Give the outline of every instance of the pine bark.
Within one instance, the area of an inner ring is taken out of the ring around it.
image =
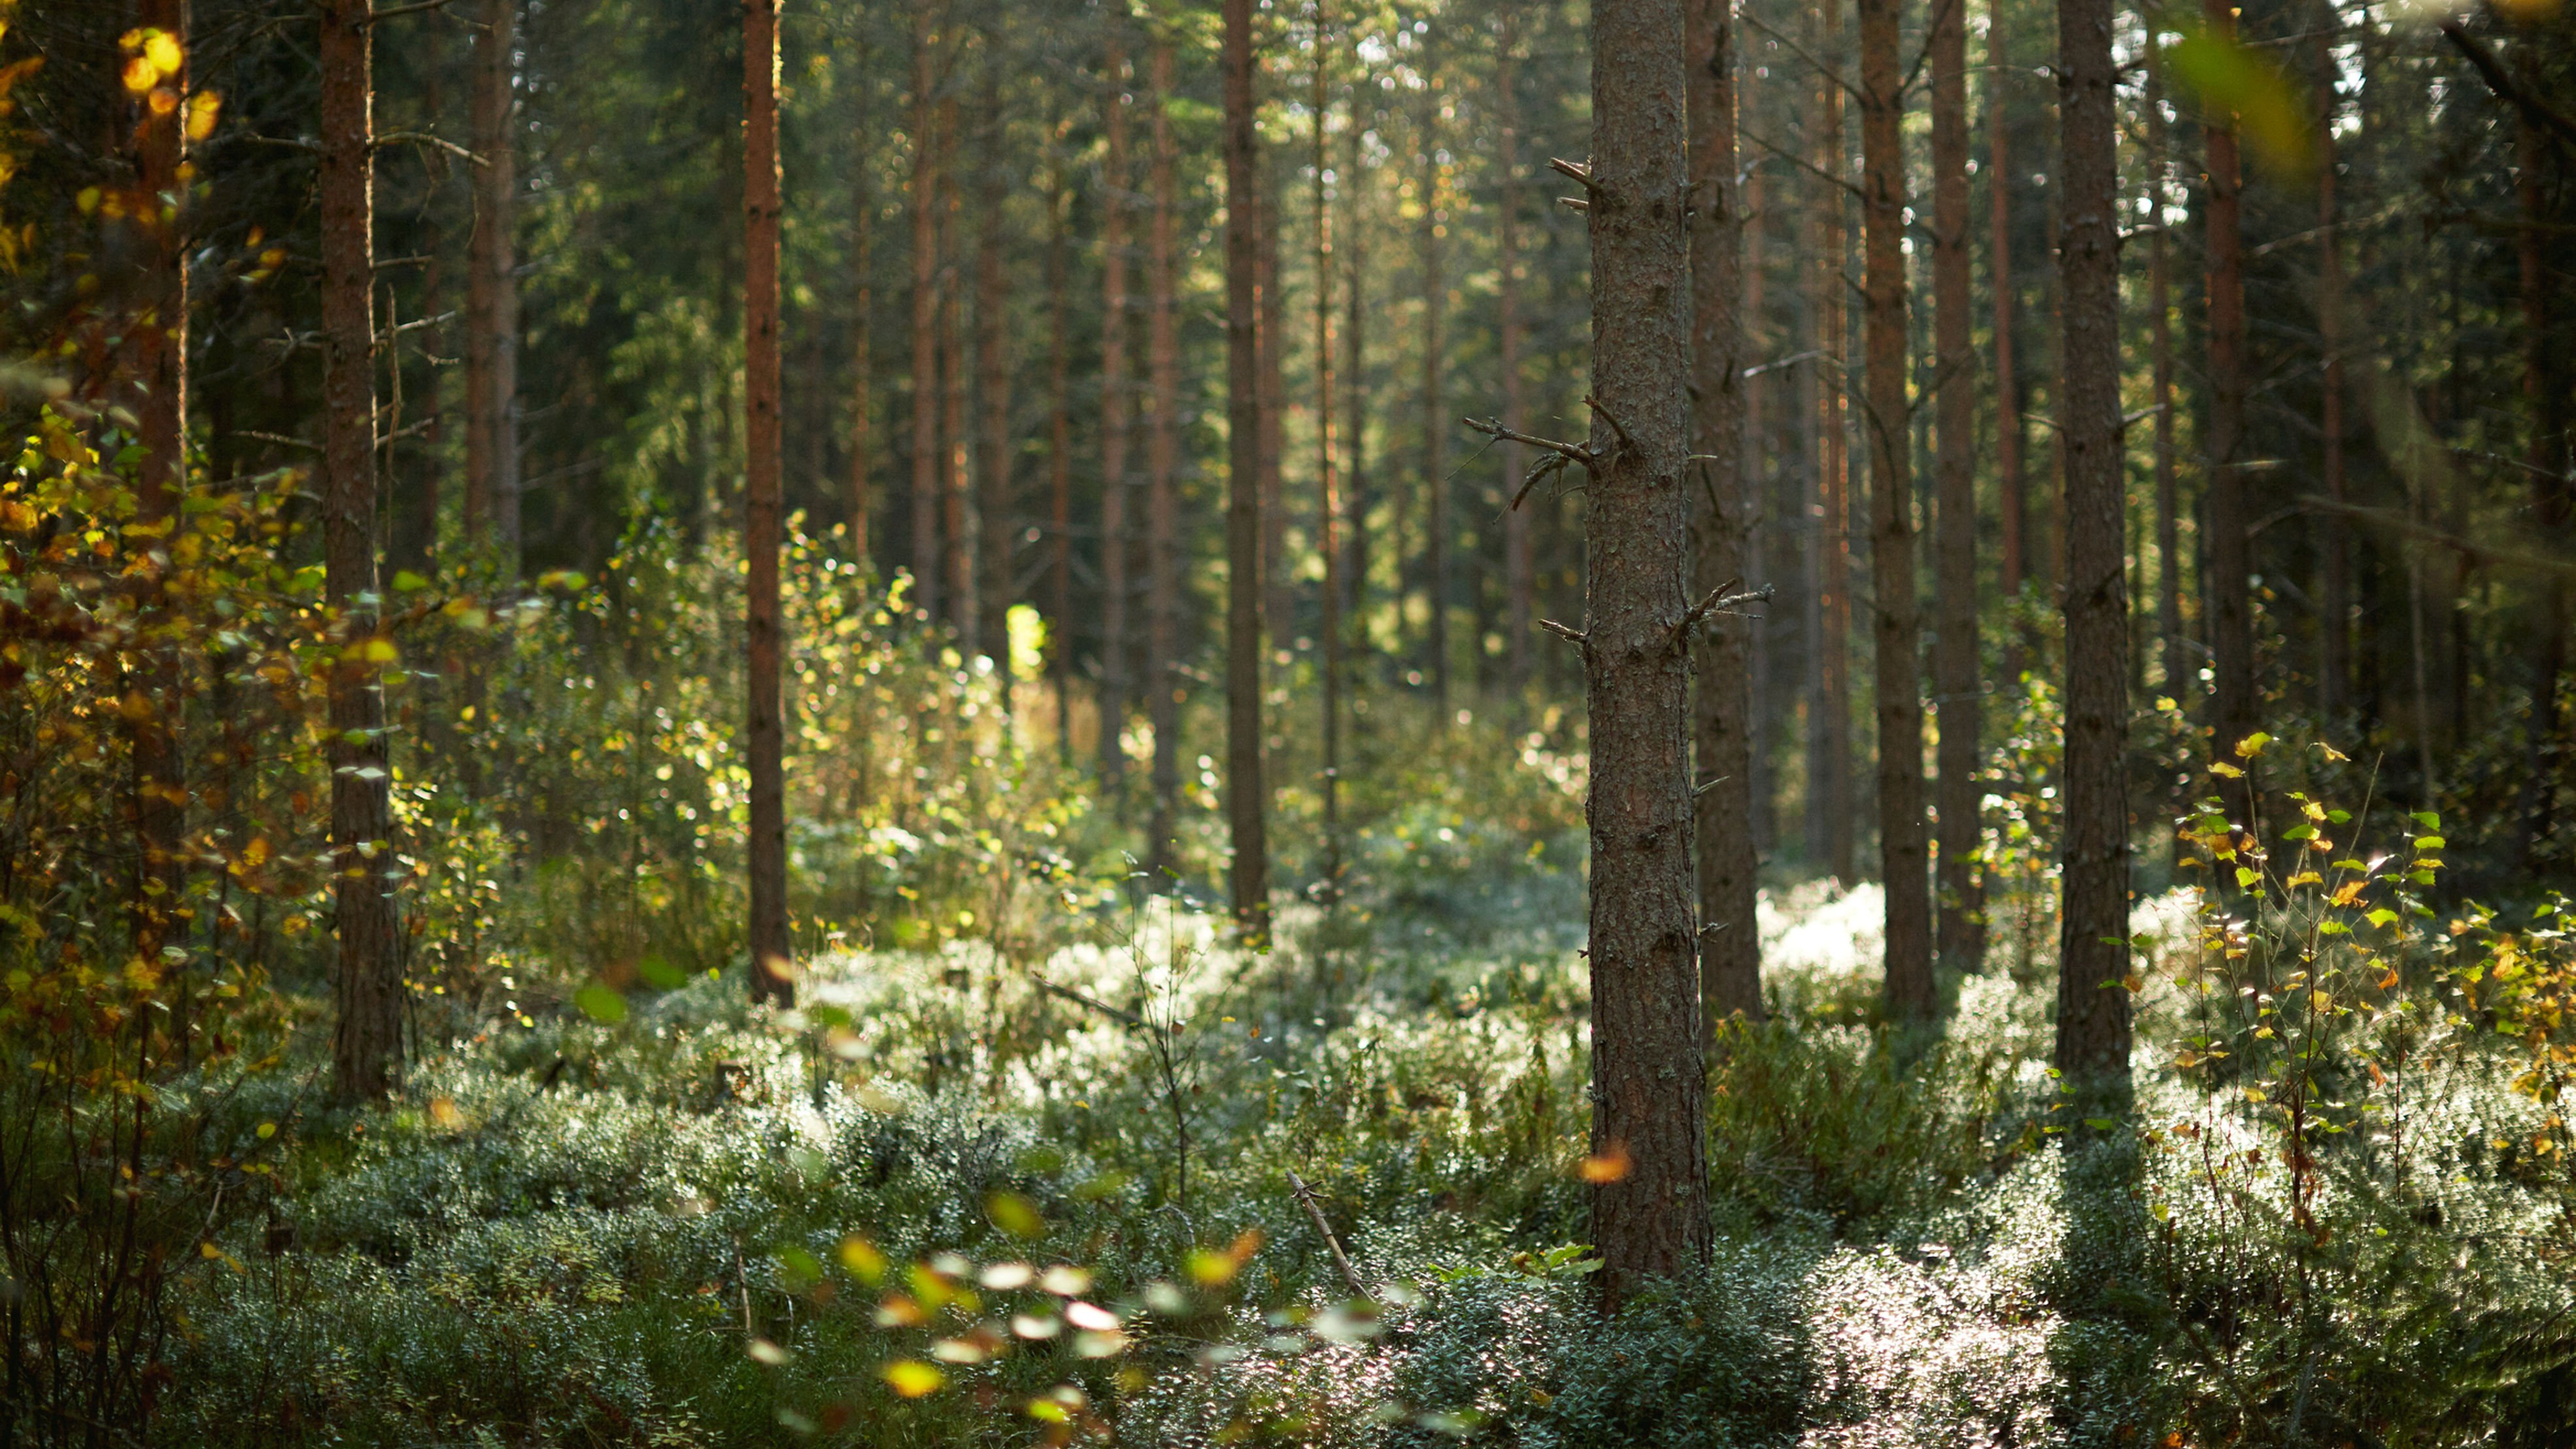
[[[2054,1063],[2088,1117],[2125,1111],[2130,1099],[2131,994],[2123,981],[2128,973],[2128,808],[2124,773],[2129,637],[2121,418],[2118,295],[2118,185],[2113,0],[2058,0],[2062,207],[2059,283],[2063,323],[2060,422],[2066,517],[2063,619],[2065,643],[2064,808],[2059,997]]]
[[[1965,5],[1958,0],[1936,0],[1929,43],[1932,80],[1933,284],[1935,294],[1937,562],[1939,608],[1934,656],[1938,710],[1938,915],[1935,944],[1938,961],[1953,971],[1974,971],[1983,958],[1981,719],[1983,709],[1977,586],[1978,517],[1974,475],[1976,390],[1974,384]]]
[[[365,658],[379,634],[374,546],[377,513],[372,230],[373,219],[371,26],[365,0],[325,0],[320,18],[321,123],[319,198],[323,271],[325,592],[342,652],[327,683],[336,931],[334,1087],[343,1101],[380,1101],[392,1091],[401,1069],[403,992],[397,950],[387,735],[378,664]]]
[[[849,432],[848,522],[850,558],[862,568],[864,577],[873,576],[871,523],[874,434],[873,277],[875,202],[869,183],[868,149],[863,135],[858,149],[862,158],[854,169],[851,268],[854,285],[852,304],[852,393]]]
[[[1496,249],[1497,271],[1497,350],[1503,425],[1515,431],[1526,431],[1521,370],[1520,267],[1518,233],[1521,187],[1519,150],[1520,114],[1516,86],[1517,50],[1517,7],[1501,6],[1494,100],[1498,123]],[[1504,517],[1505,576],[1508,595],[1507,676],[1515,702],[1524,700],[1534,672],[1535,587],[1531,519],[1537,505],[1526,500]],[[1516,496],[1528,460],[1519,445],[1499,441],[1496,446],[1506,497]]]
[[[520,537],[517,396],[517,339],[519,320],[514,229],[516,196],[514,59],[518,0],[481,0],[471,97],[473,149],[481,164],[471,168],[476,218],[469,246],[466,370],[467,411],[464,522],[469,548],[492,547],[504,582],[515,576]]]
[[[1127,65],[1123,36],[1113,28],[1104,58],[1102,216],[1101,456],[1100,535],[1102,598],[1099,700],[1099,752],[1105,792],[1114,802],[1120,798],[1126,762],[1122,739],[1129,699],[1129,592],[1128,456],[1131,430],[1127,251],[1129,183]]]
[[[2165,228],[2170,144],[2165,119],[2159,47],[2148,46],[2147,136],[2152,214],[2148,237],[2151,374],[2159,566],[2157,607],[2160,639],[2160,682],[2168,694],[2187,703],[2198,674],[2187,658],[2181,618],[2180,499],[2175,439],[2170,248]]]
[[[1450,718],[1450,650],[1448,616],[1451,599],[1446,448],[1450,423],[1445,394],[1445,347],[1443,335],[1447,296],[1442,211],[1443,174],[1439,160],[1438,79],[1428,58],[1424,62],[1426,91],[1423,145],[1424,187],[1420,240],[1423,283],[1423,408],[1422,467],[1426,502],[1423,540],[1424,575],[1429,597],[1426,646],[1433,697],[1435,730],[1445,728]]]
[[[1049,226],[1045,257],[1049,339],[1048,406],[1048,558],[1050,630],[1048,666],[1054,694],[1057,743],[1061,763],[1072,764],[1071,701],[1072,652],[1069,646],[1073,631],[1071,351],[1068,281],[1067,210],[1070,200],[1060,151],[1051,169],[1048,201]]]
[[[1919,610],[1916,593],[1907,357],[1908,295],[1903,247],[1905,192],[1900,136],[1903,102],[1898,0],[1859,0],[1862,110],[1866,396],[1864,423],[1870,462],[1878,804],[1885,913],[1885,995],[1890,1017],[1920,1022],[1934,1014],[1929,846],[1924,810]]]
[[[1262,699],[1262,436],[1258,278],[1261,204],[1253,87],[1252,0],[1223,0],[1223,146],[1227,193],[1226,255],[1229,459],[1228,493],[1227,803],[1232,849],[1232,904],[1237,928],[1255,945],[1267,938],[1269,926]]]
[[[2343,280],[2338,227],[2334,101],[2336,97],[2330,30],[2318,40],[2323,111],[2319,123],[2317,316],[2321,357],[2320,391],[2321,481],[2327,497],[2337,505],[2347,502],[2342,337]],[[2343,514],[2329,511],[2316,519],[2320,554],[2320,709],[2327,731],[2338,731],[2351,708],[2351,593],[2348,524]]]
[[[786,834],[783,779],[782,636],[779,596],[781,532],[781,384],[779,254],[782,201],[778,130],[778,0],[744,0],[746,462],[744,543],[747,560],[747,759],[749,778],[750,989],[753,1000],[793,1005],[791,940],[786,892]]]
[[[1753,567],[1749,545],[1754,508],[1744,464],[1742,215],[1738,203],[1733,0],[1693,0],[1687,10],[1691,292],[1692,434],[1698,485],[1692,499],[1697,548],[1693,587],[1700,596],[1742,587]],[[1694,707],[1695,834],[1702,1014],[1707,1030],[1734,1014],[1762,1018],[1755,848],[1750,826],[1752,771],[1748,677],[1752,621],[1739,613],[1710,616],[1696,631]]]
[[[2523,392],[2530,411],[2525,459],[2533,523],[2552,547],[2562,544],[2575,506],[2569,480],[2569,405],[2551,348],[2552,294],[2550,263],[2542,241],[2549,223],[2542,160],[2547,142],[2527,109],[2517,116],[2516,192],[2522,219],[2516,247],[2524,339]],[[2568,649],[2569,590],[2563,576],[2554,575],[2541,586],[2532,636],[2531,690],[2528,712],[2525,778],[2519,807],[2520,825],[2515,856],[2525,872],[2538,868],[2538,853],[2552,835],[2563,748],[2558,697]],[[2525,84],[2536,85],[2539,79],[2526,67]]]
[[[1148,638],[1144,673],[1155,744],[1151,773],[1152,813],[1148,863],[1158,887],[1171,881],[1179,785],[1179,703],[1177,663],[1178,553],[1177,467],[1179,384],[1175,295],[1177,284],[1177,145],[1168,114],[1176,64],[1170,36],[1155,35],[1149,61],[1153,97],[1151,179],[1152,192],[1149,361],[1153,416],[1149,436],[1148,560]]]
[[[1690,851],[1685,577],[1689,507],[1686,489],[1690,323],[1685,29],[1681,7],[1655,0],[1595,0],[1592,39],[1593,140],[1589,179],[1594,415],[1587,515],[1588,597],[1583,655],[1592,750],[1588,809],[1592,867],[1589,948],[1593,1019],[1593,1158],[1591,1237],[1603,1253],[1602,1294],[1613,1309],[1654,1279],[1681,1278],[1704,1269],[1710,1252],[1704,1117],[1705,1086]]]
[[[978,586],[982,516],[974,493],[973,442],[968,421],[971,363],[966,284],[957,259],[963,204],[954,164],[944,166],[939,198],[941,285],[938,316],[939,388],[939,455],[943,591],[948,617],[960,654],[970,658],[983,651],[981,593]],[[937,128],[944,151],[955,146],[959,131],[955,98],[942,97]]]
[[[1989,266],[1994,309],[1993,335],[1996,454],[2000,512],[1999,545],[2000,584],[2008,608],[2019,600],[2028,576],[2027,534],[2029,518],[2019,377],[2016,359],[2017,289],[2011,234],[2012,175],[2009,156],[2010,72],[2003,0],[1992,0],[1987,41],[1990,229]],[[2026,661],[2026,631],[2017,625],[2007,626],[2004,676],[2016,684]]]
[[[1323,899],[1331,901],[1339,884],[1340,610],[1341,564],[1338,532],[1340,503],[1333,388],[1335,383],[1332,318],[1335,239],[1328,184],[1330,6],[1320,0],[1316,4],[1310,115],[1312,123],[1312,184],[1316,441],[1316,546],[1325,571],[1319,598],[1319,690],[1322,713],[1320,779],[1323,877],[1320,883]]]
[[[2212,105],[2205,126],[2204,250],[2206,267],[2208,374],[2207,506],[2209,534],[2204,547],[2213,676],[2213,752],[2219,761],[2231,761],[2233,747],[2257,728],[2250,590],[2250,543],[2242,463],[2247,403],[2243,261],[2240,208],[2241,180],[2234,117]],[[2250,824],[2251,792],[2245,778],[2218,781],[2232,820]],[[2234,14],[2228,0],[2204,0],[2204,20],[2214,35],[2234,36]]]
[[[908,197],[911,213],[911,541],[912,605],[925,621],[941,617],[940,543],[941,471],[939,416],[938,351],[940,303],[939,210],[942,188],[938,106],[940,26],[944,7],[924,4],[915,11],[912,66],[912,163]]]
[[[1854,798],[1850,684],[1851,623],[1849,459],[1849,380],[1845,204],[1840,185],[1822,187],[1815,264],[1823,333],[1819,345],[1825,356],[1819,395],[1821,448],[1818,593],[1821,612],[1820,673],[1820,770],[1828,871],[1846,885],[1856,879],[1856,802]],[[1842,176],[1845,162],[1844,91],[1835,77],[1823,77],[1820,169],[1830,176]],[[1842,13],[1839,4],[1824,6],[1825,55],[1841,54]]]
[[[1011,687],[1007,617],[1012,591],[1014,528],[1013,367],[1009,353],[1008,294],[1003,255],[1005,217],[1004,130],[996,37],[986,35],[979,122],[983,134],[978,161],[974,339],[979,441],[975,450],[977,638],[996,663],[1006,705]]]
[[[1262,586],[1264,594],[1264,626],[1270,649],[1277,652],[1294,633],[1295,601],[1286,557],[1287,513],[1284,486],[1284,418],[1286,406],[1283,367],[1285,336],[1284,300],[1280,278],[1280,221],[1282,204],[1275,167],[1264,157],[1259,167],[1260,189],[1252,204],[1258,208],[1257,305],[1257,366],[1259,370],[1260,499],[1262,511]]]

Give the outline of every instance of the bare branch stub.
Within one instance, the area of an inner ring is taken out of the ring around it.
[[[1550,158],[1549,165],[1551,169],[1576,181],[1585,187],[1588,194],[1597,194],[1599,188],[1593,179],[1588,165],[1560,158]]]
[[[1546,619],[1538,620],[1541,627],[1581,647],[1588,645],[1588,634],[1557,621]]]
[[[1738,578],[1719,586],[1688,609],[1672,628],[1667,639],[1667,648],[1680,648],[1697,625],[1712,614],[1731,612],[1739,605],[1769,600],[1775,595],[1775,586],[1767,584],[1758,589],[1744,592],[1731,592],[1741,586],[1742,580]]]
[[[1611,427],[1620,447],[1624,448],[1632,445],[1632,441],[1628,432],[1621,421],[1594,397],[1587,395],[1583,400],[1588,407],[1602,418]]]

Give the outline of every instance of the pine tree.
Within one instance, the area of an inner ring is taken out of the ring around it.
[[[783,764],[782,645],[779,592],[781,533],[781,387],[779,250],[782,201],[778,130],[778,0],[744,0],[746,457],[744,545],[747,559],[746,751],[749,780],[749,982],[753,1000],[793,1005],[792,951],[786,895],[786,833]]]
[[[1255,944],[1267,939],[1270,912],[1266,836],[1267,795],[1263,764],[1262,683],[1262,434],[1257,282],[1261,203],[1254,107],[1251,0],[1225,0],[1223,8],[1223,141],[1227,204],[1226,250],[1229,461],[1228,491],[1227,804],[1233,854],[1232,901],[1237,927]]]

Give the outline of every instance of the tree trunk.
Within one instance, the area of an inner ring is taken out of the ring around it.
[[[857,148],[863,159],[854,167],[851,269],[854,283],[851,350],[853,378],[849,435],[849,546],[851,559],[860,566],[863,578],[873,576],[870,521],[871,501],[870,478],[874,463],[873,409],[873,292],[874,200],[869,184],[869,149],[863,132]]]
[[[2065,635],[2064,816],[2059,996],[2054,1065],[2075,1091],[2078,1110],[2095,1117],[2126,1111],[2130,1098],[2131,994],[2123,982],[2128,973],[2128,811],[2124,773],[2129,635],[2120,390],[2118,184],[2113,0],[2059,0],[2062,229],[2059,262],[2062,332],[2060,419],[2066,526],[2063,617]]]
[[[476,36],[471,102],[473,151],[483,164],[471,168],[476,220],[469,247],[466,370],[467,409],[465,527],[469,550],[491,546],[503,582],[515,578],[519,548],[519,484],[516,398],[519,310],[515,266],[515,27],[518,0],[481,0],[481,24]]]
[[[1589,953],[1593,1015],[1592,1238],[1603,1254],[1602,1292],[1614,1310],[1651,1280],[1697,1274],[1710,1256],[1704,1133],[1704,1076],[1690,843],[1685,579],[1690,321],[1688,274],[1685,36],[1681,7],[1655,0],[1595,0],[1592,36],[1593,143],[1589,175],[1594,409],[1587,515],[1588,592],[1584,663],[1591,736]]]
[[[2197,670],[2187,656],[2181,620],[2180,591],[2180,501],[2174,425],[2174,367],[2171,331],[2170,258],[2165,226],[2170,143],[2164,119],[2159,46],[2146,47],[2148,71],[2147,122],[2151,206],[2149,245],[2149,294],[2154,422],[2154,458],[2159,560],[2158,607],[2160,682],[2166,692],[2187,706],[2197,681]]]
[[[2317,316],[2322,356],[2320,426],[2322,437],[2322,481],[2327,498],[2340,505],[2347,500],[2347,483],[2344,450],[2344,378],[2341,351],[2342,272],[2337,217],[2334,65],[2331,51],[2334,8],[2325,6],[2328,31],[2318,37],[2322,110],[2319,127]],[[2351,613],[2348,524],[2343,514],[2329,511],[2316,518],[2321,558],[2319,604],[2321,641],[2319,702],[2326,730],[2338,731],[2351,707]]]
[[[1519,150],[1520,111],[1516,94],[1517,6],[1500,6],[1501,33],[1496,61],[1495,100],[1498,128],[1496,250],[1497,272],[1497,345],[1503,424],[1514,431],[1527,431],[1522,401],[1520,294],[1518,230],[1520,197]],[[1531,519],[1538,503],[1527,499],[1504,515],[1505,582],[1509,596],[1507,638],[1509,684],[1516,707],[1523,707],[1533,674],[1534,578]],[[1527,459],[1520,446],[1505,441],[1495,444],[1506,497],[1517,495]]]
[[[996,676],[1007,708],[1011,689],[1007,611],[1011,602],[1015,530],[1013,517],[1012,368],[1005,312],[1008,305],[1002,250],[1005,217],[1004,192],[1003,121],[996,36],[986,35],[979,123],[984,132],[977,183],[978,241],[976,259],[975,342],[980,431],[977,464],[976,581],[979,593],[978,638],[997,663]]]
[[[1974,472],[1976,395],[1974,371],[1968,163],[1969,137],[1964,6],[1957,0],[1936,0],[1930,41],[1932,82],[1933,284],[1935,291],[1937,563],[1939,605],[1934,660],[1938,706],[1938,793],[1939,841],[1937,959],[1952,971],[1973,972],[1983,958],[1981,719],[1983,704],[1977,585],[1978,520]]]
[[[2009,63],[2003,0],[1991,0],[1987,42],[1990,229],[1989,271],[1995,312],[1993,323],[1994,391],[1996,402],[1996,458],[1999,493],[2000,582],[2007,609],[2016,607],[2028,577],[2027,535],[2029,512],[2023,456],[2023,423],[2015,343],[2018,281],[2013,267],[2011,228],[2012,177],[2009,158]],[[2026,631],[2019,623],[2007,623],[2003,674],[2008,683],[2017,684],[2027,662]]]
[[[915,10],[912,82],[912,169],[909,187],[912,225],[911,368],[911,601],[920,618],[933,622],[941,616],[940,545],[941,472],[938,379],[940,295],[938,214],[942,189],[938,102],[940,25],[944,7],[927,3]]]
[[[1847,253],[1843,190],[1837,185],[1824,186],[1819,210],[1816,264],[1822,314],[1820,412],[1821,454],[1820,578],[1821,782],[1829,873],[1847,885],[1856,879],[1856,809],[1853,787],[1850,684],[1851,620],[1850,585],[1848,415],[1852,369],[1848,366]],[[1821,80],[1823,109],[1820,167],[1829,176],[1840,177],[1845,169],[1844,94],[1839,82],[1829,75]],[[1839,4],[1824,6],[1825,55],[1839,55],[1842,24]]]
[[[1336,460],[1332,318],[1335,241],[1326,179],[1329,169],[1328,151],[1330,26],[1329,4],[1317,0],[1310,114],[1313,125],[1314,315],[1317,452],[1316,546],[1325,571],[1319,599],[1319,679],[1322,710],[1320,795],[1323,857],[1322,896],[1327,903],[1336,900],[1340,875],[1339,805],[1341,572],[1339,526],[1341,506]],[[1345,175],[1343,184],[1356,185],[1357,173]]]
[[[2205,130],[2207,191],[2204,211],[2209,372],[2207,491],[2209,537],[2203,542],[2214,680],[2213,754],[2221,762],[2231,761],[2233,747],[2256,729],[2247,503],[2241,467],[2247,400],[2243,266],[2240,220],[2241,181],[2233,116],[2213,107]],[[2232,820],[2250,825],[2251,789],[2248,777],[2217,782]],[[2204,0],[2204,19],[2213,34],[2233,38],[2233,7],[2225,0]]]
[[[378,1101],[390,1094],[402,1064],[403,993],[393,892],[389,759],[382,692],[375,560],[376,508],[372,225],[373,221],[371,28],[365,0],[325,0],[318,37],[322,95],[319,197],[323,263],[325,591],[341,653],[328,685],[336,935],[334,1086],[343,1101]]]
[[[1282,651],[1295,633],[1295,601],[1287,558],[1287,513],[1284,486],[1284,417],[1286,408],[1283,363],[1285,339],[1284,300],[1280,275],[1282,197],[1274,163],[1256,150],[1258,193],[1252,200],[1258,219],[1256,358],[1258,370],[1260,502],[1262,513],[1261,585],[1264,593],[1263,622],[1269,650]]]
[[[1105,147],[1101,185],[1103,294],[1100,385],[1101,451],[1100,543],[1102,584],[1099,716],[1099,748],[1105,795],[1115,804],[1121,797],[1126,761],[1122,740],[1129,693],[1128,453],[1131,430],[1128,295],[1128,78],[1124,39],[1113,18],[1104,57],[1105,87],[1102,105]]]
[[[1073,612],[1070,346],[1066,212],[1070,199],[1060,148],[1050,165],[1049,226],[1045,258],[1049,335],[1048,393],[1050,638],[1047,664],[1053,685],[1059,759],[1068,767],[1072,764],[1071,693]]]
[[[1745,475],[1743,438],[1742,223],[1737,187],[1734,17],[1732,0],[1692,0],[1687,12],[1690,205],[1692,424],[1699,488],[1691,491],[1697,538],[1694,592],[1741,589],[1752,566],[1748,544],[1753,507]],[[1712,616],[1698,628],[1695,655],[1695,835],[1703,1024],[1712,1033],[1718,1021],[1738,1013],[1757,1021],[1763,1016],[1751,808],[1748,670],[1750,619],[1727,612]]]
[[[1435,729],[1446,729],[1450,716],[1449,580],[1446,446],[1450,424],[1445,396],[1443,324],[1446,308],[1442,212],[1443,168],[1439,159],[1439,81],[1428,54],[1422,63],[1425,78],[1423,211],[1420,234],[1423,281],[1423,480],[1426,496],[1423,548],[1425,581],[1429,596],[1426,646],[1433,697]]]
[[[1870,457],[1878,799],[1885,912],[1885,993],[1891,1018],[1920,1021],[1933,1015],[1932,920],[1922,764],[1922,717],[1906,352],[1908,299],[1903,246],[1905,187],[1899,134],[1903,103],[1898,0],[1860,0],[1867,392],[1864,421]]]
[[[1226,248],[1229,458],[1228,491],[1227,804],[1233,856],[1232,905],[1238,929],[1255,946],[1266,940],[1269,928],[1262,697],[1262,435],[1258,280],[1261,221],[1253,75],[1252,0],[1223,0],[1223,140],[1227,204]]]
[[[2549,220],[2541,172],[2546,140],[2527,111],[2517,117],[2517,197],[2522,215],[2517,248],[2525,353],[2523,387],[2529,411],[2526,455],[2534,524],[2551,546],[2561,544],[2570,518],[2567,400],[2554,365],[2550,334],[2552,314],[2549,264],[2542,241]],[[2528,717],[2528,745],[2515,860],[2525,873],[2539,868],[2538,853],[2553,833],[2561,748],[2558,697],[2567,654],[2568,590],[2563,575],[2553,575],[2539,590]],[[2526,85],[2539,83],[2526,68]]]
[[[135,161],[143,198],[132,212],[143,262],[135,310],[126,324],[134,354],[133,402],[145,455],[136,474],[136,522],[166,525],[175,517],[187,488],[186,413],[189,292],[186,247],[183,119],[188,95],[187,51],[192,39],[186,0],[144,0],[137,29],[167,33],[179,46],[180,66],[136,99]],[[153,708],[131,724],[136,832],[140,858],[134,955],[158,969],[180,902],[186,800],[184,764],[175,738],[186,711],[175,660],[163,646],[146,644],[137,671]],[[167,603],[161,577],[169,564],[169,534],[164,531],[155,567],[137,580],[138,606],[147,619],[158,619]],[[182,1014],[170,1024],[186,1059],[188,1023]]]
[[[1368,304],[1366,233],[1359,211],[1366,160],[1357,86],[1365,83],[1365,71],[1355,86],[1351,121],[1345,132],[1344,184],[1348,198],[1343,244],[1345,276],[1342,380],[1346,397],[1341,432],[1347,449],[1341,505],[1340,586],[1337,597],[1344,630],[1330,636],[1334,648],[1345,656],[1342,671],[1336,672],[1337,687],[1349,684],[1347,671],[1354,621],[1358,624],[1356,647],[1364,658],[1368,651],[1366,619],[1369,566],[1368,520],[1372,502],[1366,456],[1368,383],[1364,366],[1365,311]]]
[[[943,280],[939,297],[939,429],[943,595],[959,652],[970,659],[983,650],[981,597],[977,579],[981,541],[980,514],[974,495],[968,403],[971,364],[964,282],[958,264],[962,199],[954,166],[944,166],[937,208],[940,220],[939,259]],[[956,145],[960,133],[955,99],[943,97],[936,129],[944,152]]]
[[[746,753],[749,773],[750,987],[753,1000],[792,1006],[792,944],[786,895],[786,834],[783,779],[782,636],[779,595],[781,533],[779,267],[781,187],[778,145],[778,0],[744,0],[746,461],[744,545],[748,564]]]
[[[1180,757],[1177,663],[1178,545],[1177,455],[1179,390],[1176,292],[1176,143],[1168,115],[1176,65],[1170,37],[1159,32],[1152,42],[1152,207],[1149,360],[1153,414],[1149,440],[1148,560],[1148,642],[1144,677],[1156,744],[1151,773],[1152,820],[1148,862],[1158,889],[1172,881]]]

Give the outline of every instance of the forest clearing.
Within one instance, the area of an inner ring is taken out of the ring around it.
[[[1422,1445],[2384,1449],[2576,1445],[2576,905],[2576,13],[2558,1],[1016,0],[0,0],[0,414],[19,440],[0,498],[0,1446]]]

